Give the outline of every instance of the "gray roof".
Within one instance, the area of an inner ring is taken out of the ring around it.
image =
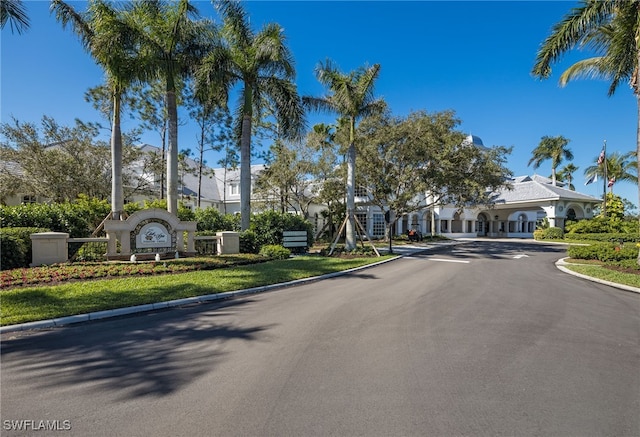
[[[511,180],[513,190],[504,189],[497,193],[496,203],[523,203],[540,201],[569,200],[595,203],[599,203],[602,201],[595,197],[567,189],[560,186],[553,186],[550,179],[535,175],[533,177],[525,176],[516,177]]]
[[[224,179],[226,178],[227,184],[240,181],[240,169],[238,168],[233,170],[227,169],[226,174],[224,168],[212,168],[205,165],[207,172],[203,174],[201,191],[203,199],[220,202],[225,198],[223,190],[225,189]],[[184,189],[180,185],[178,189],[183,189],[183,195],[197,196],[198,183],[198,179],[197,175],[187,173],[181,176],[184,182]],[[160,153],[160,148],[147,144],[142,144],[137,147],[146,152],[153,153]],[[261,164],[251,165],[252,178],[255,178],[258,173],[263,170],[265,166]],[[196,169],[198,165],[196,161],[188,157],[186,161],[189,167]],[[227,194],[226,199],[231,200]]]
[[[210,172],[206,172],[209,174],[203,174],[201,190],[202,198],[211,201],[219,201],[221,198],[218,186],[223,184],[216,179],[220,177],[216,171],[214,176],[210,175]],[[184,187],[179,183],[178,190],[182,190],[182,194],[190,196],[197,196],[198,186],[198,179],[197,175],[188,173],[181,175],[184,182]],[[155,146],[147,144],[141,144],[138,147],[145,152],[150,153],[160,153],[161,149]],[[198,165],[195,160],[188,158],[186,160],[188,166],[195,169]],[[208,166],[206,170],[211,170]]]

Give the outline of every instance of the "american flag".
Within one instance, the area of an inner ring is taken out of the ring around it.
[[[605,157],[605,152],[604,148],[603,148],[597,160],[597,165],[600,165],[604,163]]]
[[[612,187],[614,184],[616,180],[615,176],[611,178],[610,178],[608,182],[608,187]]]

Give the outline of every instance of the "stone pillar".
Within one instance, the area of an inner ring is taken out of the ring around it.
[[[106,235],[108,239],[107,246],[107,256],[115,256],[117,253],[117,234],[114,232],[107,232]]]
[[[193,231],[188,231],[187,234],[187,252],[191,253],[195,253],[195,239],[194,241],[195,232]]]
[[[121,246],[121,254],[123,255],[127,255],[127,256],[131,254],[131,232],[128,230],[124,230],[120,232],[118,232],[118,236]]]
[[[39,233],[31,234],[32,248],[32,267],[66,262],[68,259],[68,244],[69,234],[58,232],[45,232]]]
[[[184,251],[184,236],[182,231],[178,230],[177,232],[176,230],[176,251],[180,252]]]
[[[218,241],[218,254],[236,254],[240,253],[239,234],[236,232],[229,232],[225,231],[223,232],[218,232],[215,234],[221,238]]]

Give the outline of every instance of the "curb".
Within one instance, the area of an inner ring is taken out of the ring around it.
[[[94,312],[57,318],[11,325],[0,327],[0,334],[32,330],[49,329],[74,324],[140,313],[210,302],[261,293],[300,285],[340,276],[386,263],[401,258],[406,255],[399,255],[389,259],[346,270],[313,277],[305,278],[287,282],[238,290],[179,299],[174,300]]]
[[[386,263],[407,256],[427,251],[435,247],[460,244],[464,242],[453,240],[426,246],[405,246],[409,251],[403,254],[396,253],[395,257],[363,266],[319,276],[300,279],[288,282],[218,293],[147,304],[88,313],[19,324],[0,326],[0,334],[32,330],[49,329],[74,324],[140,313],[210,302],[261,293],[295,286],[340,276]]]
[[[565,273],[584,279],[594,282],[631,292],[640,293],[640,288],[630,286],[600,279],[589,276],[576,272],[564,267],[566,265],[571,265],[563,261],[569,257],[559,259],[555,264],[557,268]]]

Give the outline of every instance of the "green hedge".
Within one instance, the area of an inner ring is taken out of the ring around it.
[[[566,233],[577,234],[591,234],[614,233],[638,233],[638,219],[623,218],[625,219],[615,216],[610,216],[606,217],[598,216],[591,219],[584,219],[577,221],[567,221],[565,227]]]
[[[50,230],[45,228],[25,227],[17,227],[15,228],[0,228],[0,269],[3,270],[18,268],[28,267],[32,260],[32,244],[30,236],[34,233],[45,232]]]
[[[86,237],[90,235],[92,231],[93,214],[81,205],[69,203],[63,204],[29,204],[14,206],[0,206],[0,220],[1,226],[6,228],[29,227],[47,228],[52,231],[69,233],[71,237]]]
[[[585,240],[603,242],[636,242],[640,240],[639,234],[635,233],[586,233],[582,234],[578,233],[565,233],[564,237],[566,241],[567,240]]]
[[[545,229],[539,229],[535,230],[533,235],[535,240],[550,240],[563,239],[564,235],[564,231],[560,228],[556,227],[550,227]]]
[[[567,251],[569,257],[579,259],[592,260],[596,260],[604,262],[617,262],[625,260],[635,260],[638,256],[638,247],[634,244],[626,244],[621,246],[613,243],[595,243],[588,246],[570,246]]]

